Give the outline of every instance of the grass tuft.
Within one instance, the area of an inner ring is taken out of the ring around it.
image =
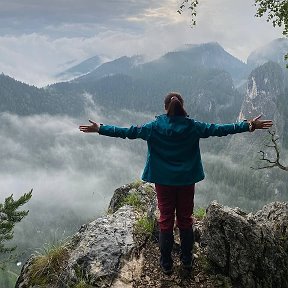
[[[131,188],[138,189],[143,183],[144,182],[140,179],[135,180],[132,184],[131,182]]]
[[[154,230],[155,224],[155,219],[151,218],[148,218],[147,216],[143,216],[139,218],[135,224],[135,232],[141,234],[147,235],[148,236],[152,236]]]
[[[125,205],[126,204],[138,209],[140,208],[142,203],[141,202],[140,196],[136,193],[132,193],[128,195],[126,195],[128,196],[124,198],[121,206]]]
[[[66,264],[69,257],[69,252],[67,246],[64,244],[60,245],[48,245],[44,247],[42,252],[38,252],[39,255],[35,256],[35,257],[30,267],[29,272],[30,285],[46,285],[53,284],[57,283],[62,272]]]
[[[73,286],[73,288],[91,288],[94,286],[90,286],[92,285],[86,283],[85,280],[81,280],[80,282]]]

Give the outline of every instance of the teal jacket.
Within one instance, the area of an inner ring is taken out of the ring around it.
[[[222,136],[249,131],[249,126],[247,122],[242,122],[231,124],[210,124],[196,121],[184,116],[176,116],[170,117],[165,114],[156,117],[156,120],[145,124],[141,126],[132,126],[129,128],[123,128],[107,125],[100,125],[99,134],[108,136],[133,139],[140,138],[147,141],[148,148],[147,159],[142,178],[145,181],[165,185],[174,186],[191,185],[204,179],[204,173],[201,158],[199,144],[200,138],[206,138],[212,136]]]

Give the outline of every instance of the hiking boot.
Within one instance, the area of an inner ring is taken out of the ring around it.
[[[194,243],[194,233],[192,228],[188,229],[179,229],[180,233],[180,243],[181,241],[180,247],[181,251],[180,252],[180,258],[183,268],[188,269],[192,269],[193,263],[193,256],[192,251]]]
[[[173,262],[171,254],[173,246],[174,240],[173,232],[161,232],[159,233],[159,237],[160,255],[161,253],[160,260],[160,265],[162,270],[164,274],[169,275],[171,275],[173,271]]]

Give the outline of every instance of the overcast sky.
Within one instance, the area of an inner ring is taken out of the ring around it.
[[[107,60],[126,55],[143,54],[153,58],[180,47],[185,44],[217,41],[229,52],[245,62],[250,52],[276,38],[282,37],[281,30],[273,28],[271,24],[262,19],[254,18],[255,10],[252,0],[200,0],[197,18],[197,28],[190,29],[189,14],[180,15],[176,12],[182,1],[172,0],[68,0],[0,0],[0,72],[30,84],[42,86],[55,81],[54,75],[64,70],[73,64],[77,64],[87,58],[98,55]]]

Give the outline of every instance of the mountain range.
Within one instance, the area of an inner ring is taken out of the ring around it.
[[[55,76],[61,81],[69,80],[69,79],[78,77],[88,73],[96,69],[102,62],[101,58],[99,56],[95,56],[78,63],[80,64],[75,65],[64,71],[63,71]]]
[[[24,115],[47,113],[52,115],[59,114],[66,114],[72,116],[77,116],[85,114],[85,95],[89,94],[94,102],[115,114],[122,109],[151,112],[157,114],[162,112],[163,98],[169,91],[177,91],[184,95],[185,105],[190,115],[202,121],[225,122],[235,121],[236,117],[248,109],[247,94],[251,87],[261,80],[261,89],[262,93],[258,105],[263,101],[269,103],[260,111],[266,116],[272,114],[267,110],[271,109],[270,100],[276,106],[280,114],[287,115],[287,109],[283,103],[287,103],[287,72],[283,64],[284,55],[288,48],[288,39],[277,39],[266,46],[252,52],[248,58],[247,64],[239,60],[227,52],[217,43],[209,43],[197,45],[188,45],[178,51],[170,52],[155,60],[146,63],[143,56],[122,57],[100,65],[100,58],[95,56],[65,71],[61,74],[66,76],[69,71],[74,75],[80,76],[66,82],[61,82],[42,88],[37,88],[15,80],[4,74],[0,75],[0,97],[1,103],[0,112],[7,112]],[[268,94],[275,96],[268,100],[264,99]],[[270,60],[275,64],[265,65]],[[243,83],[247,83],[244,90]],[[278,118],[285,119],[285,116]]]

